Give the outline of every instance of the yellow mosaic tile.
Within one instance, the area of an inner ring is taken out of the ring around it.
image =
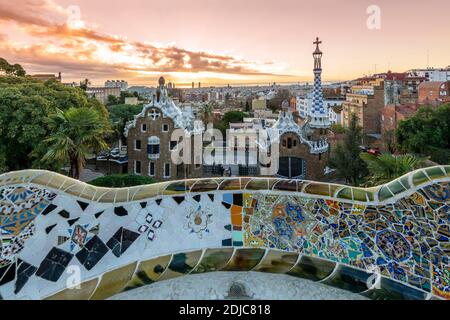
[[[309,194],[326,196],[330,196],[330,194],[329,185],[324,183],[310,183],[310,184],[306,186],[304,192]]]
[[[120,203],[127,202],[128,200],[129,192],[129,188],[119,188],[121,189],[116,189],[115,203]]]
[[[116,190],[114,189],[107,189],[110,190],[106,192],[101,195],[99,195],[96,201],[103,203],[113,203],[115,198],[116,192]]]
[[[46,298],[45,300],[88,300],[91,296],[97,286],[98,280],[97,278],[81,283],[79,289],[66,289],[53,295]]]
[[[91,298],[93,300],[102,300],[107,298],[122,291],[125,287],[128,282],[131,279],[136,268],[137,262],[135,262],[125,266],[108,272],[103,275],[99,284],[94,294]]]
[[[85,199],[92,200],[95,195],[96,191],[96,187],[95,187],[91,185],[86,185],[85,189],[83,191],[80,195],[80,197]]]
[[[74,180],[65,176],[52,173],[52,177],[49,181],[46,186],[51,188],[58,189],[62,186],[67,179],[69,179],[74,182],[72,188],[74,191],[70,192],[70,194],[75,195],[79,195],[79,194],[82,190],[84,186],[84,183],[79,182],[81,181]]]
[[[170,263],[168,267],[159,280],[165,280],[188,274],[195,268],[199,261],[202,255],[202,250],[198,250],[191,252],[174,254]]]
[[[172,255],[163,256],[145,261],[140,262],[138,267],[132,278],[126,285],[125,291],[127,290],[146,285],[150,284],[158,280],[166,269],[171,259]]]
[[[199,264],[195,268],[191,273],[201,273],[208,272],[219,271],[227,265],[233,254],[234,250],[231,248],[215,248],[213,249],[207,249],[204,254]]]
[[[154,184],[150,185],[142,186],[142,187],[133,197],[133,201],[136,201],[149,198],[157,197],[158,195],[158,188],[157,184]]]
[[[31,180],[31,184],[32,183],[44,186],[50,181],[51,177],[51,175],[47,173],[41,173]]]
[[[274,250],[269,250],[263,259],[252,271],[264,272],[277,273],[285,273],[289,271],[296,264],[299,255],[297,253],[293,253]]]
[[[74,196],[79,197],[84,190],[87,184],[79,182],[81,183],[77,183],[64,190],[65,192]],[[65,182],[58,179],[54,180],[53,178],[51,182],[50,180],[50,185],[54,188],[59,189],[59,187]]]

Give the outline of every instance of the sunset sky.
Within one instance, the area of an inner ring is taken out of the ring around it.
[[[0,56],[12,63],[21,63],[28,73],[63,73],[63,81],[68,82],[88,78],[96,85],[107,79],[125,79],[131,84],[154,85],[160,74],[180,85],[200,81],[205,85],[308,81],[312,79],[314,39],[318,35],[323,42],[321,48],[323,52],[323,77],[325,81],[345,80],[371,73],[391,70],[400,72],[413,68],[426,67],[428,54],[430,66],[443,67],[450,65],[450,0],[411,1],[407,0],[324,0],[317,1],[291,0],[120,0],[0,0]],[[371,31],[366,24],[369,15],[366,11],[371,4],[381,8],[381,29]]]

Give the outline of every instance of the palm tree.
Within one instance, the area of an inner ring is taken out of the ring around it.
[[[377,156],[367,153],[361,153],[360,156],[366,163],[369,170],[370,174],[367,180],[368,185],[377,185],[389,182],[409,172],[424,166],[425,159],[416,157],[416,156],[409,154],[399,155],[395,155],[388,153],[383,153],[377,157]]]
[[[48,152],[44,155],[44,160],[64,162],[68,161],[70,165],[69,175],[78,180],[85,163],[86,156],[93,150],[98,151],[107,149],[107,144],[103,138],[109,131],[108,125],[95,109],[82,107],[84,108],[71,108],[63,112],[58,109],[56,114],[51,115],[48,119],[49,127],[53,134],[44,141],[49,144]]]
[[[201,119],[206,127],[208,123],[210,123],[212,120],[212,116],[213,108],[211,104],[207,104],[205,105],[204,105],[201,111],[201,116],[200,114]]]
[[[337,177],[341,179],[345,179],[345,181],[353,186],[358,186],[362,181],[363,177],[365,177],[367,173],[367,167],[364,161],[359,156],[361,150],[360,146],[363,139],[363,133],[362,129],[358,124],[358,117],[354,114],[352,114],[350,120],[349,127],[345,131],[345,136],[343,142],[337,145],[329,161],[329,165],[336,170]]]

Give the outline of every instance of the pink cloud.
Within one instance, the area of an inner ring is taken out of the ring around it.
[[[0,38],[0,54],[14,57],[15,63],[25,63],[33,68],[39,68],[51,66],[66,70],[94,73],[103,71],[126,74],[137,74],[144,72],[187,72],[191,73],[206,72],[224,74],[249,75],[274,75],[274,73],[260,70],[261,66],[270,67],[273,63],[261,63],[236,58],[232,56],[217,54],[201,51],[192,51],[174,46],[161,47],[147,43],[131,41],[119,36],[102,33],[92,27],[88,27],[86,21],[81,21],[80,27],[73,28],[67,23],[69,14],[67,10],[57,5],[51,0],[27,0],[23,4],[5,3],[0,3],[0,22],[13,23],[19,25],[21,30],[33,38],[43,42],[30,44],[20,44],[4,36]]]

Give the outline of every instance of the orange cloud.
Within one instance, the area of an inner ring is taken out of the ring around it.
[[[19,25],[21,30],[35,39],[35,43],[20,43],[4,37],[0,39],[0,54],[14,56],[14,62],[25,63],[34,69],[41,69],[47,67],[58,68],[63,71],[78,72],[80,76],[110,73],[132,76],[158,72],[169,73],[179,72],[192,73],[204,72],[218,74],[230,74],[251,76],[278,75],[270,69],[277,67],[274,63],[262,63],[240,59],[231,56],[198,51],[192,51],[174,46],[162,47],[147,43],[131,41],[121,37],[102,33],[89,26],[86,22],[81,20],[74,26],[69,23],[70,13],[50,0],[27,0],[24,4],[4,3],[0,4],[0,21]]]

